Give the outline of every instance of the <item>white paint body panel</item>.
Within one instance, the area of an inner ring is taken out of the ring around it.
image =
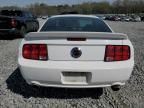
[[[42,62],[31,61],[20,58],[19,60],[20,68],[21,72],[23,76],[29,84],[33,84],[31,83],[36,82],[40,84],[40,85],[51,86],[57,87],[57,85],[63,87],[77,87],[81,88],[88,87],[100,87],[104,85],[110,86],[116,83],[123,83],[128,80],[131,74],[132,70],[133,64],[130,60],[126,62],[109,63],[105,63],[101,61],[95,62],[88,62],[70,61],[52,61],[46,62],[40,61]],[[72,72],[70,71],[77,72],[90,72],[92,73],[92,77],[91,81],[87,84],[63,84],[61,75],[63,71]]]
[[[56,60],[60,61],[58,60],[66,61],[70,60],[71,61],[73,60],[80,61],[78,60],[82,61],[80,60],[90,61],[103,60],[104,58],[105,50],[105,46],[85,46],[75,45],[67,46],[63,45],[61,46],[53,45],[55,46],[51,45],[49,47],[48,45],[49,55],[49,60]],[[82,53],[81,57],[80,57],[76,59],[71,56],[71,50],[74,48],[77,47],[81,49]]]
[[[124,85],[127,80],[129,79],[133,69],[134,63],[134,50],[132,45],[129,39],[128,38],[120,39],[121,38],[115,39],[98,39],[93,37],[93,38],[88,36],[86,41],[67,41],[66,36],[62,37],[57,36],[58,34],[53,37],[54,38],[48,36],[45,32],[44,38],[45,36],[45,39],[38,39],[34,38],[28,39],[23,39],[19,48],[19,54],[18,61],[21,73],[24,78],[28,84],[32,84],[41,86],[54,87],[76,88],[85,88],[102,87],[106,87],[118,84],[120,85]],[[131,55],[130,59],[125,61],[109,62],[104,62],[105,49],[106,45],[129,45],[131,50]],[[22,55],[22,48],[24,44],[47,44],[49,61],[44,61],[32,60],[24,59]],[[70,52],[73,47],[77,47],[81,48],[82,52],[82,56],[76,59],[72,57],[71,56]],[[66,77],[64,73],[71,73],[75,75],[83,74],[85,74],[80,77],[81,76],[75,76],[78,78],[72,79],[74,78],[70,76]],[[96,33],[97,36],[99,34],[104,36],[105,38],[106,34],[104,33]]]

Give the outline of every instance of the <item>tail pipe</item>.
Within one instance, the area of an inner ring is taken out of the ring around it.
[[[118,91],[122,88],[120,87],[126,84],[125,83],[119,82],[115,83],[111,86],[112,91],[113,90],[114,91]]]
[[[111,89],[114,91],[119,91],[121,87],[121,85],[114,85],[110,87],[112,88]]]

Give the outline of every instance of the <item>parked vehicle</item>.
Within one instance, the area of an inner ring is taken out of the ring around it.
[[[138,22],[142,21],[142,17],[141,17],[137,15],[131,14],[133,15],[116,15],[106,16],[105,20],[114,21],[118,21],[131,22]]]
[[[144,21],[144,16],[141,16],[141,21]]]
[[[37,31],[39,27],[39,23],[36,17],[31,14],[30,12],[18,10],[3,10],[1,11],[0,20],[0,34],[9,34],[10,37],[13,37],[13,35],[21,35],[19,36],[24,37],[27,32]]]
[[[117,21],[121,21],[121,18],[119,16],[115,16],[114,20]]]
[[[47,16],[42,16],[42,19],[47,19],[49,17]]]
[[[112,87],[113,90],[116,91],[120,89],[120,86],[124,85],[129,78],[132,72],[134,64],[134,50],[132,45],[126,34],[119,33],[115,33],[105,22],[97,17],[93,16],[83,15],[59,15],[50,17],[38,32],[34,33],[30,33],[26,35],[25,39],[23,39],[20,45],[19,50],[19,54],[18,61],[22,75],[28,84],[33,85],[43,86],[50,87],[78,88],[95,88]]]
[[[116,21],[120,21],[122,19],[118,16],[108,16],[104,18],[106,19],[104,20]]]
[[[134,16],[133,18],[135,22],[140,22],[141,21],[141,17],[137,16]]]
[[[113,16],[106,16],[105,20],[113,21]]]
[[[128,16],[124,17],[123,16],[123,21],[127,21],[126,22],[132,21],[132,18]]]

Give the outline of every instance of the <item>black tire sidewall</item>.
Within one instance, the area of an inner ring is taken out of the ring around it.
[[[22,26],[20,30],[20,34],[23,39],[26,33],[26,27],[24,26]]]

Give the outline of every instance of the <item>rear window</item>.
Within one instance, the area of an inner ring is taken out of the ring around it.
[[[10,16],[22,16],[22,12],[20,11],[7,10],[2,10],[1,13],[1,15]]]
[[[44,25],[41,30],[41,32],[52,31],[78,31],[93,32],[112,32],[108,26],[101,20],[97,18],[81,17],[57,17],[55,18],[50,18]]]

